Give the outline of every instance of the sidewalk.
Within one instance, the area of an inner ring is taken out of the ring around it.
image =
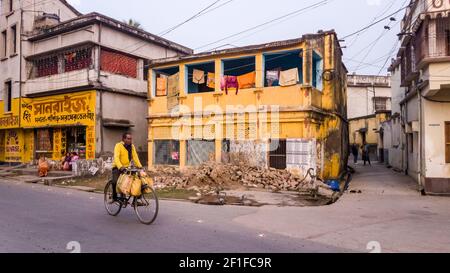
[[[362,190],[360,194],[346,193],[335,205],[322,207],[303,207],[299,208],[289,207],[262,207],[256,213],[239,217],[233,220],[243,225],[260,229],[264,231],[305,239],[327,244],[357,252],[369,252],[366,245],[373,240],[380,243],[383,252],[450,252],[450,198],[444,197],[422,196],[416,189],[416,184],[408,177],[376,163],[372,167],[354,166],[357,172],[350,186],[350,190]]]

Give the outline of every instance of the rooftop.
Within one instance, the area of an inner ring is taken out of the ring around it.
[[[65,0],[60,0],[60,2],[61,2],[65,5],[73,12],[77,15],[80,16],[82,16],[82,13],[80,12]]]
[[[268,50],[289,47],[300,44],[308,40],[314,39],[321,38],[327,35],[333,35],[337,36],[334,30],[329,31],[319,32],[316,34],[306,34],[299,38],[287,40],[277,41],[268,43],[238,47],[220,50],[209,51],[185,56],[172,57],[168,58],[158,59],[152,60],[149,67],[154,67],[162,65],[172,64],[177,63],[184,61],[190,61],[199,59],[208,58],[219,56],[251,53],[260,51],[264,50]]]
[[[185,54],[192,54],[193,50],[186,47],[140,29],[129,25],[107,16],[95,12],[82,15],[76,18],[62,22],[52,27],[29,38],[30,41],[36,41],[44,39],[79,28],[96,23],[101,23],[115,29],[137,37],[152,43],[154,43],[173,50]]]

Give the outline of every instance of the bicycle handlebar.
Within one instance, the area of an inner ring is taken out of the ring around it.
[[[129,172],[133,173],[137,173],[144,170],[143,168],[128,167],[128,168],[123,169],[123,171],[121,172],[125,173],[129,173]]]

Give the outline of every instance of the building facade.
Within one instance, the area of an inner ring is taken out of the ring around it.
[[[401,47],[390,69],[398,75],[395,90],[401,100],[398,120],[401,126],[391,127],[401,140],[400,145],[404,152],[397,155],[392,160],[399,162],[406,173],[416,180],[421,191],[431,194],[450,194],[450,16],[450,1],[417,0],[411,2],[402,22],[402,29],[400,35]],[[401,161],[398,155],[402,155]]]
[[[363,143],[370,144],[370,160],[384,162],[386,153],[384,146],[382,123],[390,117],[392,106],[391,76],[359,75],[353,74],[347,76],[348,92],[348,104],[349,134],[350,144],[355,144],[361,148]]]
[[[174,165],[182,167],[201,164],[206,161],[229,162],[233,155],[242,154],[250,164],[281,169],[294,168],[305,172],[312,168],[323,178],[338,178],[346,170],[348,138],[346,91],[346,69],[342,62],[342,53],[335,33],[331,31],[304,36],[298,39],[196,54],[183,57],[155,60],[150,63],[149,86],[149,165]]]
[[[147,151],[147,123],[145,118],[147,109],[147,67],[149,60],[191,54],[192,50],[144,31],[97,13],[82,15],[65,1],[59,0],[44,1],[24,0],[25,1],[7,0],[1,2],[0,30],[1,34],[0,61],[0,81],[2,85],[0,100],[0,162],[15,163],[28,163],[42,156],[56,160],[60,159],[66,152],[77,152],[82,159],[94,159],[99,157],[112,155],[115,143],[121,139],[121,135],[125,130],[134,133],[134,141],[139,152],[146,157]]]

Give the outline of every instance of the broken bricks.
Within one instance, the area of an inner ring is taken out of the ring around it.
[[[245,161],[233,164],[227,164],[212,162],[208,162],[199,166],[193,167],[189,167],[181,172],[178,167],[172,166],[159,166],[153,167],[149,172],[154,179],[156,188],[171,188],[192,190],[206,194],[224,190],[244,188],[259,188],[269,190],[274,192],[285,191],[299,191],[328,196],[333,195],[333,191],[329,190],[329,186],[319,181],[313,181],[306,179],[298,174],[292,173],[286,170],[280,170],[272,168],[266,168],[246,165]]]

